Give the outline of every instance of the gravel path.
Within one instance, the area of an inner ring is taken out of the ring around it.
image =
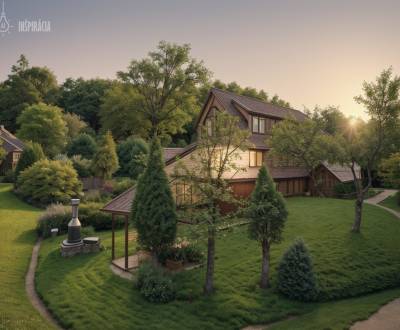
[[[28,271],[26,275],[25,282],[25,286],[28,297],[35,309],[51,324],[57,329],[63,330],[62,329],[47,309],[41,300],[36,292],[35,287],[35,274],[37,265],[38,257],[42,239],[40,237],[35,244],[33,248],[32,255]]]

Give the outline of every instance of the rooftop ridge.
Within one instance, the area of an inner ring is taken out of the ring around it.
[[[211,90],[215,90],[228,94],[249,99],[253,101],[257,101],[257,102],[275,107],[288,110],[295,111],[300,113],[303,115],[305,115],[301,110],[295,109],[294,108],[277,105],[270,102],[266,101],[253,97],[248,96],[246,95],[242,95],[229,91],[214,87],[212,87]]]

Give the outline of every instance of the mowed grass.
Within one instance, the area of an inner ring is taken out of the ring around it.
[[[45,329],[52,328],[41,317],[32,306],[29,301],[25,292],[25,275],[29,264],[33,246],[36,239],[35,229],[36,221],[40,211],[31,207],[18,200],[11,192],[12,185],[0,184],[0,329]]]
[[[395,196],[390,196],[381,202],[380,205],[387,207],[394,210],[398,212],[400,212],[400,206],[397,202],[397,197]]]
[[[282,329],[344,329],[357,320],[365,318],[382,304],[398,296],[400,291],[396,289],[365,296],[338,301],[307,304],[288,300],[275,292],[276,266],[285,249],[298,237],[302,237],[311,250],[322,298],[328,299],[362,295],[386,288],[393,288],[400,285],[400,221],[386,211],[370,205],[365,206],[362,234],[350,234],[354,211],[354,201],[311,198],[292,198],[287,201],[290,213],[282,244],[272,246],[272,288],[265,291],[258,289],[260,262],[260,249],[257,243],[247,238],[246,226],[220,233],[217,242],[217,254],[215,280],[217,292],[211,297],[203,297],[204,268],[185,272],[175,275],[178,286],[178,296],[176,301],[163,305],[152,304],[145,301],[134,287],[133,283],[113,275],[109,268],[110,254],[110,232],[101,233],[106,250],[94,255],[85,255],[67,259],[60,258],[58,245],[62,238],[49,239],[43,244],[37,278],[37,288],[48,306],[65,327],[76,329],[239,329],[248,324],[264,324],[285,319],[290,316],[297,316],[296,320],[281,322],[273,326]],[[119,254],[122,250],[122,232],[119,232]],[[131,251],[136,248],[132,244]]]

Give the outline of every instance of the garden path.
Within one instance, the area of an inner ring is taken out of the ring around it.
[[[379,310],[366,320],[357,322],[351,327],[351,330],[396,330],[400,328],[400,297],[385,305]],[[400,220],[400,213],[379,204],[381,202],[385,199],[395,194],[397,190],[391,190],[387,189],[375,196],[366,200],[366,203],[370,204],[375,205],[384,209],[398,217]]]

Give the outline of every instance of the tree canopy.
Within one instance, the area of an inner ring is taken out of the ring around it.
[[[119,144],[117,148],[117,152],[120,166],[118,173],[123,176],[128,176],[133,179],[137,179],[140,174],[144,171],[149,150],[147,143],[143,139],[139,138],[130,137],[124,141]]]
[[[67,155],[70,157],[74,155],[81,155],[83,158],[88,159],[92,159],[94,156],[97,150],[97,144],[93,137],[85,133],[81,133],[83,134],[80,134],[71,141],[67,147]]]
[[[119,72],[118,75],[121,80],[132,85],[136,90],[139,96],[137,104],[134,111],[142,113],[145,119],[149,121],[151,125],[150,135],[172,135],[182,131],[183,126],[191,120],[190,114],[198,107],[196,100],[194,96],[197,87],[207,81],[209,74],[208,70],[204,67],[202,62],[198,62],[190,56],[190,46],[187,44],[182,45],[173,44],[163,41],[158,44],[157,50],[148,53],[148,57],[141,60],[133,60],[129,66],[127,72]]]
[[[130,136],[136,136],[144,138],[148,138],[151,125],[150,121],[144,116],[143,112],[137,110],[140,105],[140,97],[135,87],[129,84],[119,83],[115,83],[112,88],[108,90],[103,98],[103,102],[100,113],[102,129],[111,131],[116,140],[122,140],[127,138]]]
[[[49,104],[54,104],[58,93],[58,87],[55,75],[47,67],[30,67],[27,58],[22,54],[16,64],[12,66],[11,73],[6,80],[0,83],[0,122],[11,131],[14,132],[18,129],[17,117],[22,113],[24,109],[31,105],[42,102]]]
[[[55,106],[47,105],[43,103],[39,103],[28,107],[24,110],[18,118],[17,122],[20,127],[17,132],[17,136],[23,140],[39,143],[43,148],[46,155],[53,157],[59,153],[61,153],[67,141],[66,137],[67,133],[67,129],[66,124],[63,118],[63,114],[61,109]]]
[[[66,112],[73,113],[77,115],[96,131],[100,130],[100,108],[102,103],[102,99],[107,91],[112,85],[112,81],[101,79],[92,79],[86,80],[82,78],[75,79],[69,78],[61,85],[60,92],[60,96],[57,101],[57,105],[64,109]]]

